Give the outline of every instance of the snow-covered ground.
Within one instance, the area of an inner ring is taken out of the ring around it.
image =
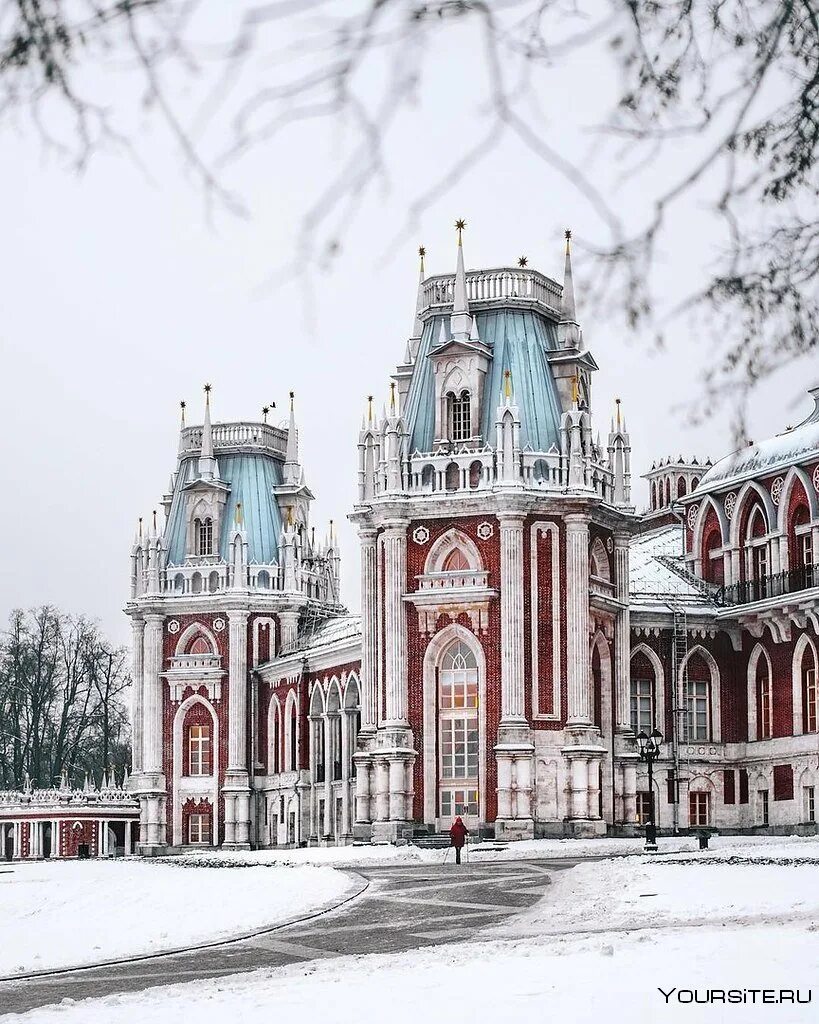
[[[354,885],[350,877],[326,867],[305,866],[299,867],[278,866],[275,870],[250,872],[230,868],[220,871],[192,871],[165,864],[124,860],[90,861],[52,861],[8,864],[0,874],[0,976],[103,961],[199,943],[272,925],[341,898]]]
[[[482,942],[435,947],[403,955],[349,957],[123,995],[34,1011],[16,1020],[34,1024],[79,1024],[114,1018],[160,1024],[195,1018],[198,1024],[221,1024],[226,1015],[248,1024],[268,1024],[270,1019],[324,1021],[342,1024],[449,1022],[456,1020],[610,1022],[628,1024],[740,1021],[744,1024],[804,1024],[815,1019],[818,992],[810,1005],[763,1004],[761,992],[751,1001],[754,990],[797,990],[805,1000],[819,970],[819,867],[813,864],[792,865],[674,862],[666,859],[618,858],[556,872],[543,900],[529,911],[482,935]],[[740,1005],[690,1005],[694,989],[701,1000],[708,990],[737,991]],[[742,846],[744,850],[810,848],[800,841],[768,840]],[[196,871],[193,876],[224,873]]]
[[[445,849],[424,849],[414,846],[369,845],[252,851],[197,851],[167,859],[169,863],[208,867],[304,864],[342,866],[441,863],[453,855]],[[660,838],[658,851],[663,855],[691,855],[693,859],[739,857],[782,859],[819,859],[819,837],[800,837],[744,836],[724,837],[716,836],[711,839],[708,852],[699,852],[696,837]],[[466,857],[482,861],[530,858],[549,858],[608,857],[643,854],[643,839],[598,838],[586,840],[568,839],[543,839],[504,844],[489,842],[468,846]]]

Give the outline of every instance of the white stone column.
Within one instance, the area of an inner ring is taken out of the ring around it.
[[[523,670],[524,652],[523,621],[524,600],[523,595],[523,513],[500,515],[501,650],[501,723],[525,723],[524,708],[524,674]]]
[[[378,703],[377,694],[377,559],[376,529],[363,527],[359,530],[361,559],[362,659],[361,668],[361,729],[363,733],[374,732],[377,726]]]
[[[583,514],[572,513],[565,516],[567,554],[566,561],[567,594],[566,599],[567,631],[567,664],[568,726],[587,727],[591,725],[591,691],[589,677],[589,619],[588,596],[589,566],[589,517]]]
[[[588,766],[588,758],[581,756],[575,756],[571,761],[571,819],[585,819],[589,817]]]
[[[587,784],[588,792],[588,797],[587,802],[589,818],[598,819],[601,817],[600,810],[600,760],[592,757],[588,762]]]
[[[124,855],[129,857],[132,853],[132,823],[129,819],[125,821],[124,844]]]
[[[323,729],[324,739],[324,815],[321,824],[322,834],[327,837],[332,831],[332,802],[334,798],[333,777],[334,762],[333,739],[332,720],[330,715],[324,714],[318,726]]]
[[[375,796],[376,808],[376,820],[381,821],[388,821],[390,809],[389,778],[389,764],[385,758],[378,758],[374,763],[376,790]]]
[[[351,756],[350,745],[350,733],[351,713],[343,708],[339,713],[341,714],[341,750],[340,755],[341,761],[342,797],[342,820],[340,824],[340,834],[347,836],[351,833],[350,790],[350,760]]]
[[[623,788],[624,824],[637,824],[637,764],[636,757],[623,765]]]
[[[281,649],[286,650],[294,645],[297,638],[299,617],[300,613],[297,611],[280,611],[278,616],[281,633]]]
[[[614,653],[614,672],[616,708],[615,719],[616,731],[622,733],[631,732],[630,659],[629,567],[629,551],[630,535],[625,531],[614,531],[615,593],[616,599],[627,605],[617,613],[615,624]]]
[[[132,779],[142,772],[143,756],[144,675],[144,641],[145,623],[141,618],[133,617],[132,622],[132,774]]]
[[[247,774],[247,629],[248,613],[244,611],[229,612],[229,675],[228,762],[227,769],[229,773]]]
[[[163,769],[162,756],[163,745],[162,686],[161,672],[162,668],[162,636],[163,616],[158,614],[147,614],[145,618],[144,639],[144,688],[143,747],[142,770],[153,775],[161,775]]]
[[[371,821],[370,805],[372,796],[371,791],[371,777],[373,770],[372,762],[367,758],[356,754],[356,779],[355,812],[356,825],[368,825]]]
[[[406,612],[402,598],[406,583],[406,523],[389,524],[384,531],[385,574],[384,605],[386,648],[386,669],[385,680],[386,698],[385,717],[387,726],[408,726],[408,705],[406,651]]]
[[[50,856],[52,858],[59,858],[61,854],[60,833],[59,820],[54,820],[52,823],[52,832]]]

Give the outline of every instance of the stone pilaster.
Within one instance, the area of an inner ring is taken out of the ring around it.
[[[615,726],[617,732],[622,734],[631,732],[630,687],[630,628],[629,595],[629,551],[630,535],[624,531],[615,531],[614,536],[614,551],[615,593],[617,600],[624,603],[626,607],[617,612],[615,624],[614,653],[615,713]]]
[[[225,847],[249,848],[250,828],[250,797],[247,758],[247,705],[248,689],[247,666],[247,631],[248,613],[242,610],[229,612],[228,735],[228,762],[223,791],[225,807]]]
[[[377,726],[377,702],[376,679],[377,653],[377,588],[376,584],[377,562],[376,530],[372,528],[361,528],[359,532],[361,560],[362,661],[361,668],[361,733],[374,733]]]
[[[587,728],[591,726],[591,693],[589,677],[589,519],[587,515],[573,513],[565,517],[566,538],[567,646],[567,665],[568,727]]]
[[[132,761],[130,788],[136,790],[138,777],[142,770],[143,760],[144,672],[144,639],[145,623],[141,618],[133,617],[132,622]]]
[[[389,524],[383,534],[385,564],[384,605],[384,616],[386,643],[385,704],[385,724],[389,726],[408,726],[407,712],[406,612],[402,598],[406,583],[406,523]]]
[[[524,687],[524,629],[523,512],[500,513],[501,704],[501,718],[495,752],[498,769],[498,813],[495,827],[498,838],[517,839],[534,837],[534,822],[532,812],[532,771],[534,747],[530,728],[525,716]]]
[[[141,845],[141,852],[149,854],[156,852],[166,844],[165,808],[166,800],[166,781],[163,771],[163,710],[162,651],[163,615],[148,612],[144,617],[145,626],[143,634],[143,701],[142,770],[138,780],[141,809],[140,833],[144,840]]]

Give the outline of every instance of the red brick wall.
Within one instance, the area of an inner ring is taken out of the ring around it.
[[[499,526],[495,516],[482,515],[455,519],[426,520],[421,524],[411,524],[408,530],[407,547],[407,590],[417,589],[416,576],[422,574],[430,548],[448,530],[455,527],[469,537],[479,550],[484,569],[489,572],[488,585],[495,589],[500,589]],[[497,813],[497,790],[496,765],[492,750],[496,742],[501,709],[500,672],[500,621],[499,602],[495,600],[490,604],[487,629],[477,636],[486,660],[486,700],[485,704],[486,728],[486,818],[493,822]],[[407,649],[409,719],[420,755],[423,742],[423,661],[430,639],[419,631],[417,610],[410,607],[407,611]],[[414,768],[414,818],[423,819],[423,757],[417,756]],[[426,544],[419,544],[411,536],[416,525],[424,525],[429,531],[430,537]],[[494,526],[493,535],[487,541],[479,538],[476,531],[479,524],[488,521]],[[455,620],[474,633],[469,617],[463,613]],[[439,630],[450,623],[450,617],[443,615],[437,625]]]
[[[206,814],[210,820],[211,841],[212,841],[213,821],[213,810],[211,802],[206,799],[201,799],[197,802],[193,798],[189,798],[182,804],[182,842],[186,844],[190,842],[189,827],[189,821],[191,814]]]
[[[773,779],[774,801],[791,800],[794,798],[794,788],[793,769],[791,764],[773,765]]]
[[[191,623],[198,622],[205,626],[215,638],[223,669],[226,673],[222,680],[221,699],[211,705],[215,710],[219,727],[218,780],[221,789],[227,767],[228,747],[228,716],[229,692],[227,672],[229,661],[229,627],[227,615],[220,613],[175,616],[166,618],[163,641],[164,670],[168,669],[180,637]],[[168,684],[163,682],[163,771],[170,788],[173,776],[173,722],[179,704],[171,702]],[[171,792],[166,803],[166,824],[168,843],[172,842],[173,830],[173,802]],[[220,796],[219,807],[219,844],[224,839],[224,801]],[[179,622],[181,628],[174,635],[168,632],[167,625],[172,618]],[[214,630],[213,623],[216,618],[222,618],[225,622],[225,628],[218,632]],[[192,687],[186,687],[182,697],[183,701],[194,692]],[[198,691],[207,702],[206,691],[203,686]]]
[[[78,849],[80,844],[88,844],[91,857],[98,855],[98,844],[99,822],[90,820],[76,820],[69,820],[60,822],[61,841],[61,856],[72,858],[77,856]],[[79,828],[74,826],[79,822]]]

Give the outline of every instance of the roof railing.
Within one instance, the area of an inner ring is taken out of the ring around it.
[[[504,305],[517,302],[541,305],[554,315],[559,315],[563,290],[559,284],[538,271],[524,268],[501,267],[486,270],[470,271],[466,272],[466,291],[469,304]],[[423,286],[423,310],[436,310],[453,304],[455,275],[437,275],[425,280]]]
[[[735,606],[748,604],[801,592],[819,586],[819,562],[763,576],[759,578],[744,580],[720,588],[714,595],[715,603],[722,606]]]

